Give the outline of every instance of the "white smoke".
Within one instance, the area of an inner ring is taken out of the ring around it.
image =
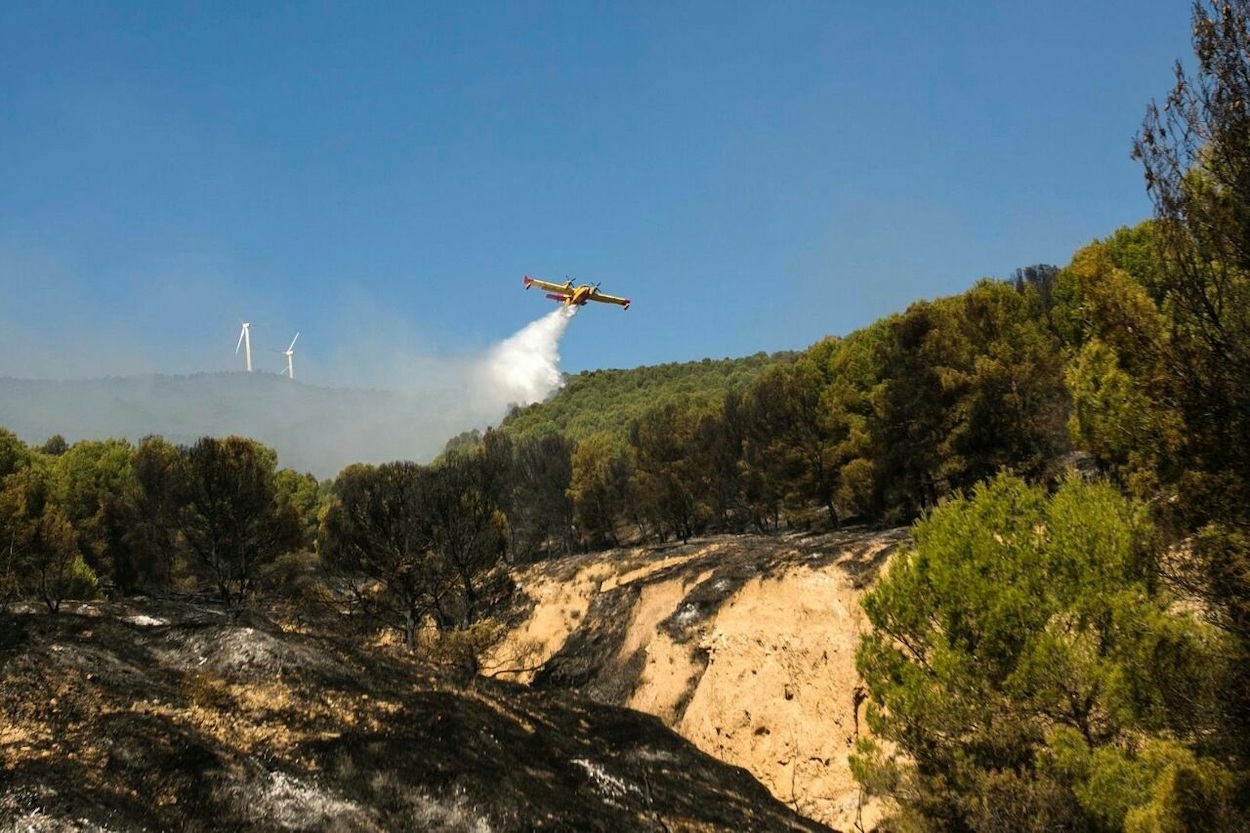
[[[542,318],[533,322],[499,344],[489,353],[477,373],[477,403],[479,409],[487,412],[500,410],[515,404],[523,406],[541,401],[561,385],[561,375],[558,367],[559,357],[558,348],[560,340],[577,310],[575,306],[558,308]]]
[[[558,345],[577,309],[560,307],[478,354],[438,357],[410,344],[396,343],[385,318],[350,331],[370,333],[368,341],[356,339],[357,354],[343,359],[344,373],[328,388],[305,380],[335,376],[334,369],[296,358],[297,378],[294,383],[274,373],[214,373],[176,376],[126,375],[71,381],[5,379],[0,367],[0,426],[12,430],[27,443],[40,443],[57,432],[70,441],[123,437],[134,442],[153,433],[179,443],[190,443],[202,436],[237,434],[252,437],[278,450],[280,464],[328,477],[354,462],[380,463],[398,459],[427,461],[436,456],[448,440],[463,432],[499,424],[511,406],[540,402],[561,386]],[[390,344],[391,353],[383,355],[382,346]]]

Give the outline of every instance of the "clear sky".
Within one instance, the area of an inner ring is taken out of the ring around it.
[[[979,278],[1042,262],[1064,265],[1079,246],[1150,215],[1140,169],[1128,156],[1146,104],[1171,88],[1173,61],[1189,58],[1189,3],[1128,0],[1029,2],[514,2],[8,2],[0,3],[0,375],[65,376],[234,369],[240,319],[250,320],[258,366],[277,371],[295,330],[297,375],[310,382],[384,384],[388,366],[480,353],[549,311],[539,292],[522,292],[522,275],[602,283],[603,291],[632,297],[633,307],[588,306],[573,320],[561,346],[562,368],[570,372],[804,348],[827,334],[845,334],[916,300],[961,292]]]

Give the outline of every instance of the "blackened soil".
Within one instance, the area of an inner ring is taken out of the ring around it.
[[[53,616],[34,611],[0,613],[0,830],[312,830],[579,831],[826,830],[778,803],[744,771],[703,754],[648,715],[600,704],[571,691],[537,691],[492,680],[453,678],[396,654],[379,652],[337,637],[286,633],[257,619],[249,626],[233,624],[210,609],[169,603],[85,604]]]

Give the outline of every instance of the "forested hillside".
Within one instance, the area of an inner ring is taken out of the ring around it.
[[[895,562],[864,605],[875,631],[858,649],[870,724],[881,745],[865,740],[856,763],[862,784],[894,801],[896,830],[1230,830],[1250,828],[1250,260],[1250,1],[1195,7],[1195,73],[1181,73],[1163,105],[1151,105],[1133,146],[1156,209],[1154,218],[1093,241],[1062,267],[1023,268],[1012,280],[982,280],[960,295],[919,302],[856,332],[823,340],[797,355],[582,374],[551,402],[512,414],[503,428],[452,446],[436,464],[351,465],[330,485],[278,468],[272,451],[248,439],[206,439],[178,447],[161,440],[28,444],[0,432],[0,600],[38,599],[51,611],[65,598],[109,593],[209,592],[234,610],[266,597],[332,605],[363,630],[392,629],[412,644],[426,622],[470,665],[492,633],[493,596],[507,586],[501,566],[627,542],[666,542],[709,533],[915,523],[912,547]]]
[[[499,427],[517,439],[557,432],[578,442],[600,432],[624,438],[631,422],[661,403],[676,402],[705,405],[720,400],[726,392],[744,388],[768,367],[788,360],[793,354],[757,354],[746,358],[663,364],[626,370],[602,370],[586,371],[568,378],[563,387],[547,401],[512,410]]]

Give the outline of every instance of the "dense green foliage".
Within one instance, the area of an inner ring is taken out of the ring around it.
[[[6,472],[0,483],[0,574],[0,599],[18,596],[38,598],[54,613],[64,598],[91,595],[95,590],[96,578],[85,562],[79,549],[80,537],[69,518],[66,508],[57,498],[58,482],[55,471],[46,459],[23,448],[12,434],[0,431],[0,472]]]
[[[586,371],[568,378],[562,388],[547,401],[512,410],[500,427],[513,437],[524,438],[559,432],[576,442],[598,433],[607,432],[623,438],[631,422],[655,406],[670,403],[709,405],[719,400],[726,391],[740,389],[755,379],[764,369],[786,359],[786,354],[759,354],[745,358],[673,363],[626,370],[602,370]]]
[[[245,603],[264,567],[299,542],[298,516],[279,502],[273,452],[249,440],[233,437],[221,440],[206,438],[191,447],[175,448],[153,437],[134,449],[126,441],[83,441],[68,447],[50,441],[42,450],[25,449],[7,432],[0,437],[5,448],[0,457],[9,473],[0,479],[0,533],[5,538],[4,565],[0,587],[4,598],[37,596],[53,612],[63,599],[89,596],[98,591],[100,580],[124,593],[202,583],[230,607]]]
[[[662,401],[633,420],[624,443],[608,432],[593,438],[596,462],[575,467],[571,491],[580,525],[611,538],[603,508],[615,507],[617,523],[633,522],[647,535],[684,538],[709,530],[775,529],[781,522],[838,524],[848,516],[887,524],[909,520],[947,493],[971,486],[1005,466],[1037,478],[1071,445],[1065,421],[1069,410],[1060,337],[1051,328],[1037,286],[986,280],[960,296],[921,303],[843,339],[826,339],[796,356],[765,369],[751,384],[711,401]],[[604,488],[611,468],[613,489]]]
[[[863,604],[875,631],[865,638],[856,658],[870,696],[867,720],[879,740],[861,741],[857,766],[864,781],[906,798],[904,821],[911,826],[959,830],[1011,829],[1120,830],[1173,782],[1179,770],[1195,767],[1192,748],[1201,748],[1216,728],[1216,684],[1212,674],[1224,647],[1218,633],[1185,614],[1172,612],[1173,595],[1156,590],[1153,538],[1145,513],[1111,486],[1067,479],[1053,495],[1004,475],[939,508],[915,526],[913,551],[898,559]],[[1219,762],[1208,758],[1195,795],[1167,798],[1206,807],[1230,824],[1233,810],[1224,805],[1232,775]]]

